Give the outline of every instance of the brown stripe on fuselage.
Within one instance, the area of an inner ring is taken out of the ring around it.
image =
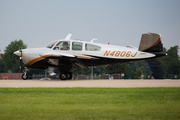
[[[46,58],[47,57],[55,56],[60,57],[57,55],[50,54],[48,55],[42,56],[34,59],[28,62],[27,65],[31,65],[36,62]]]

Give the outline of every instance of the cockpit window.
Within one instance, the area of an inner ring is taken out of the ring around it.
[[[69,50],[70,48],[70,42],[68,41],[63,41],[59,42],[56,46],[55,48],[54,46],[54,50]]]
[[[72,45],[72,50],[74,50],[81,51],[82,49],[82,43],[80,42],[73,42]]]
[[[45,46],[48,48],[52,48],[58,40],[54,41],[50,43],[47,45]]]
[[[85,50],[88,51],[100,51],[101,47],[95,45],[89,44],[85,44]]]

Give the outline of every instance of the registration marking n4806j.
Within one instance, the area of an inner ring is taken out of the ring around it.
[[[106,51],[103,56],[110,56],[114,57],[112,56],[119,57],[135,57],[137,54],[137,52],[133,54],[131,51],[112,51],[112,52],[107,50]]]

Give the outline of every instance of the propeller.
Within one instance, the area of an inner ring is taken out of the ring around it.
[[[19,48],[19,52],[21,52],[20,61],[19,59],[20,65],[20,70],[21,72],[22,60],[22,50],[23,49]]]

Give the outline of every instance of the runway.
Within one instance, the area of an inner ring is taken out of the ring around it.
[[[19,88],[28,87],[114,87],[118,88],[125,87],[180,87],[180,80],[161,80],[157,79],[159,80],[68,80],[64,81],[58,80],[0,80],[0,87],[16,87],[14,88],[21,87]]]

